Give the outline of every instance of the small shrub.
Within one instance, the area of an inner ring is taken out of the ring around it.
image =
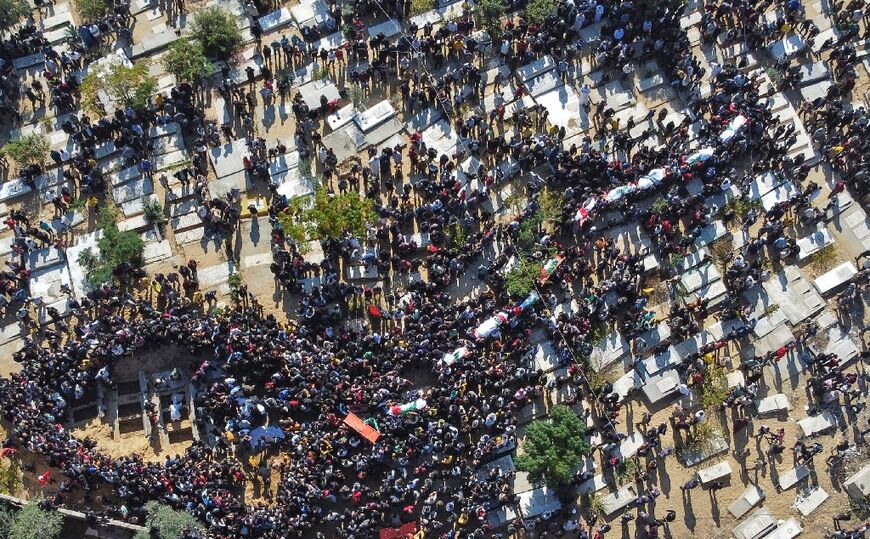
[[[106,0],[77,0],[75,3],[79,17],[84,22],[91,22],[99,20],[108,13],[109,6]]]
[[[534,289],[535,281],[540,277],[541,264],[537,262],[521,257],[517,266],[507,272],[504,279],[505,283],[505,290],[512,298],[520,298],[529,294]]]
[[[241,33],[237,25],[235,16],[215,5],[201,10],[195,14],[191,25],[193,38],[203,47],[204,54],[224,60],[228,59],[239,50],[243,42]]]
[[[182,539],[189,531],[198,531],[203,538],[206,533],[206,527],[192,514],[185,511],[179,511],[155,501],[144,504],[148,514],[146,523],[151,532],[150,537],[160,539]]]
[[[531,0],[527,5],[525,13],[526,13],[526,17],[531,23],[542,24],[549,15],[552,14],[555,8],[556,4],[555,0]]]
[[[622,460],[616,467],[616,477],[619,484],[624,484],[630,482],[634,482],[637,475],[642,469],[642,467],[637,457],[637,456]]]
[[[436,0],[412,0],[410,12],[411,16],[415,16],[435,9],[436,5]]]
[[[158,200],[152,199],[146,201],[143,207],[143,213],[147,221],[151,224],[157,226],[164,224],[166,220],[162,204]]]
[[[38,503],[29,503],[16,513],[14,520],[9,530],[8,539],[32,539],[36,538],[45,539],[57,539],[60,535],[63,523],[63,517],[58,513],[54,511],[45,511],[39,508]]]
[[[809,265],[816,274],[821,274],[833,268],[839,261],[836,247],[832,244],[826,246],[809,256]]]
[[[228,280],[228,284],[231,290],[232,291],[236,291],[243,285],[243,280],[240,273],[234,272],[229,275]]]
[[[667,211],[669,207],[667,200],[663,198],[657,198],[650,206],[650,210],[654,213],[663,213]]]
[[[33,164],[43,165],[47,162],[50,148],[50,145],[47,137],[41,133],[34,132],[30,134],[8,142],[4,148],[4,154],[13,160],[21,167]]]
[[[12,496],[17,496],[23,485],[22,473],[15,463],[4,459],[0,464],[0,493],[6,494]]]
[[[701,387],[699,388],[701,405],[706,409],[713,411],[717,409],[725,400],[729,396],[729,391],[725,369],[717,365],[708,365]]]

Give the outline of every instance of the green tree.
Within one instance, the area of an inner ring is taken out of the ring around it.
[[[86,109],[96,112],[101,112],[104,108],[98,95],[103,91],[112,99],[130,106],[138,111],[143,111],[148,108],[151,96],[155,93],[158,87],[157,80],[149,74],[147,66],[143,64],[138,64],[131,67],[121,64],[114,64],[101,70],[92,70],[82,83],[80,87],[83,105]]]
[[[304,210],[302,214],[302,220],[311,239],[339,238],[347,233],[360,238],[365,235],[367,227],[374,222],[377,216],[374,210],[374,203],[372,199],[361,197],[357,192],[350,192],[342,194],[329,193],[323,186],[317,188],[311,207]]]
[[[565,203],[565,198],[562,192],[552,189],[548,187],[543,190],[539,197],[539,205],[545,222],[556,224],[562,222],[562,213]]]
[[[213,6],[204,9],[195,14],[191,25],[193,37],[199,42],[206,54],[224,60],[228,59],[242,46],[243,38],[233,15],[217,7]]]
[[[526,17],[528,21],[539,25],[543,23],[548,16],[553,13],[556,5],[555,0],[530,0],[526,8]]]
[[[113,270],[119,265],[126,262],[137,268],[143,265],[144,242],[138,233],[131,231],[121,231],[117,228],[116,221],[118,215],[116,210],[110,206],[104,206],[100,211],[97,219],[97,223],[102,232],[102,236],[98,240],[99,256],[88,248],[79,253],[78,262],[87,272],[87,282],[90,287],[96,288],[113,280]]]
[[[5,154],[20,166],[24,166],[32,164],[44,164],[47,160],[50,148],[49,142],[46,136],[41,133],[34,132],[18,139],[8,142],[3,149]]]
[[[0,538],[5,538],[9,537],[9,532],[14,521],[15,514],[10,508],[4,505],[0,504]]]
[[[140,534],[144,537],[155,537],[159,539],[181,539],[186,531],[197,530],[204,536],[206,532],[206,527],[189,512],[175,510],[168,506],[155,501],[150,501],[144,505],[148,515],[146,522],[150,534]]]
[[[494,46],[498,47],[498,41],[501,37],[503,30],[503,26],[501,20],[505,13],[505,6],[503,0],[481,0],[474,6],[474,12],[475,24],[480,28],[484,29],[490,37]]]
[[[552,409],[548,418],[534,421],[528,427],[522,454],[516,460],[517,469],[528,473],[531,481],[538,483],[544,483],[555,488],[565,487],[572,482],[574,470],[582,463],[582,457],[588,454],[590,449],[585,439],[586,425],[569,407],[558,405]]]
[[[0,0],[0,28],[9,29],[20,21],[26,14],[30,12],[30,8],[24,0]]]
[[[164,56],[162,61],[166,70],[174,75],[180,80],[195,83],[202,80],[214,71],[214,64],[206,57],[203,47],[199,42],[190,40],[186,38],[180,38],[172,43]]]
[[[297,244],[301,244],[307,240],[307,235],[306,228],[302,223],[303,205],[304,199],[300,197],[289,200],[287,208],[278,213],[277,219],[281,225],[285,235]]]
[[[17,496],[23,484],[22,475],[20,470],[14,462],[5,459],[0,462],[0,493]]]
[[[35,503],[29,503],[16,513],[14,520],[9,530],[8,539],[31,539],[35,538],[44,539],[57,539],[61,533],[63,522],[63,518],[59,513],[52,511],[44,511]]]
[[[540,209],[533,214],[527,217],[521,221],[518,237],[520,242],[524,244],[528,244],[536,242],[538,233],[540,226],[545,220],[545,214]]]
[[[541,264],[532,260],[529,260],[524,257],[520,257],[519,263],[505,275],[505,290],[512,298],[519,298],[528,295],[534,288],[535,281],[540,277]]]
[[[411,8],[410,12],[411,16],[415,16],[435,9],[436,5],[436,0],[411,0]]]
[[[143,213],[146,219],[150,224],[158,226],[164,224],[166,220],[162,204],[156,199],[148,199],[143,206]]]
[[[98,20],[107,14],[109,8],[107,0],[77,0],[75,4],[76,4],[79,17],[83,22],[89,22]]]

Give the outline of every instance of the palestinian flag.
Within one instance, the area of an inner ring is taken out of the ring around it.
[[[444,365],[449,366],[453,364],[460,359],[466,356],[469,352],[467,347],[460,347],[450,353],[445,354],[441,360]]]
[[[540,271],[539,283],[543,285],[548,281],[550,277],[564,260],[564,256],[558,254],[553,258],[544,263]]]

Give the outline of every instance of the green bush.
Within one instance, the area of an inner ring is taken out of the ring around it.
[[[190,40],[186,38],[180,38],[172,43],[162,59],[163,65],[168,72],[173,74],[180,80],[196,83],[208,76],[214,71],[214,66],[205,53],[203,46],[200,42]]]
[[[17,496],[23,485],[22,475],[20,469],[16,466],[14,462],[4,460],[0,462],[0,493],[13,496]]]
[[[11,509],[4,505],[0,504],[0,538],[5,538],[9,537],[9,532],[14,521],[15,514]]]
[[[50,146],[48,139],[43,133],[34,132],[30,134],[9,142],[3,147],[4,154],[21,166],[36,164],[42,165],[47,162]]]
[[[302,218],[311,239],[339,238],[348,233],[356,237],[364,237],[368,226],[376,220],[377,216],[374,210],[374,203],[372,199],[361,197],[357,192],[350,192],[343,194],[331,194],[322,186],[317,188],[314,197],[312,206],[302,211]]]
[[[39,508],[36,503],[29,503],[16,513],[14,520],[9,530],[8,539],[58,539],[61,533],[63,522],[63,518],[59,513],[52,511],[45,511]]]
[[[555,0],[530,0],[526,8],[526,17],[529,22],[541,25],[547,17],[554,11],[556,4]]]
[[[133,267],[140,268],[143,264],[144,242],[138,233],[131,231],[120,231],[116,226],[117,211],[110,206],[105,206],[99,210],[97,222],[103,234],[97,243],[99,250],[99,255],[95,254],[92,249],[88,248],[80,252],[77,260],[87,273],[87,283],[92,288],[96,288],[113,280],[113,269],[124,262],[129,262]]]
[[[151,501],[145,504],[145,508],[148,513],[146,523],[151,533],[149,537],[160,539],[181,539],[188,530],[198,530],[204,536],[206,532],[206,527],[189,512],[175,510],[170,507],[155,501]]]
[[[163,206],[157,199],[150,199],[143,205],[143,214],[148,222],[153,225],[160,225],[166,222]]]
[[[98,20],[107,14],[109,9],[109,6],[106,0],[77,0],[75,3],[80,19],[84,22],[90,22]]]
[[[191,25],[192,34],[202,47],[207,55],[223,60],[227,60],[238,51],[244,41],[233,15],[213,5],[204,9],[195,14]]]
[[[543,217],[545,222],[556,224],[562,222],[562,213],[565,203],[565,198],[562,192],[557,191],[548,187],[543,190],[539,197],[539,203]]]
[[[138,111],[144,111],[148,109],[151,96],[157,91],[158,85],[157,80],[149,74],[147,66],[143,64],[139,64],[129,67],[122,64],[113,64],[106,69],[95,69],[88,73],[80,87],[83,105],[87,110],[96,111],[101,111],[105,104],[101,102],[99,95],[102,91],[112,99],[123,103]]]
[[[535,282],[540,276],[540,271],[542,267],[540,263],[530,260],[521,257],[517,266],[507,272],[504,279],[505,283],[505,290],[512,298],[520,298],[529,294],[534,288]]]
[[[474,16],[476,26],[485,30],[490,37],[496,49],[503,30],[502,20],[505,12],[505,6],[503,0],[479,0],[474,8]]]
[[[436,5],[436,0],[412,0],[410,12],[411,16],[415,16],[435,9]]]
[[[540,209],[532,215],[522,220],[520,224],[519,235],[518,235],[520,243],[528,244],[535,243],[537,239],[537,235],[540,229],[541,224],[545,221],[545,215]]]
[[[569,407],[558,405],[553,407],[548,418],[534,421],[529,425],[523,446],[523,454],[516,458],[516,470],[527,472],[531,481],[537,483],[545,483],[553,488],[570,484],[573,478],[574,470],[581,464],[583,456],[589,454],[590,448],[585,440],[586,425]]]
[[[0,0],[0,25],[4,28],[10,28],[16,24],[26,15],[30,12],[30,6],[23,0]]]

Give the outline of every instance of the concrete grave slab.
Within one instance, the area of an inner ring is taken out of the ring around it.
[[[559,88],[563,83],[559,75],[555,70],[551,70],[536,76],[533,78],[526,81],[525,84],[528,89],[533,98]]]
[[[293,16],[289,8],[284,7],[283,7],[259,18],[258,20],[264,33],[267,33],[291,23],[293,19]]]
[[[803,238],[797,240],[797,245],[799,249],[798,256],[798,260],[803,260],[827,246],[834,243],[834,238],[827,228],[823,228]]]
[[[308,106],[310,110],[318,110],[321,106],[321,96],[325,96],[328,102],[340,100],[339,90],[332,81],[328,79],[321,79],[312,81],[304,84],[299,87],[300,94],[303,100]]]
[[[374,38],[381,34],[388,38],[392,37],[402,32],[401,25],[396,21],[392,19],[387,19],[389,20],[368,27],[367,31],[371,39]]]
[[[729,506],[728,510],[735,518],[739,519],[755,506],[759,504],[765,497],[764,491],[756,485],[750,485],[741,495],[738,499]]]
[[[761,202],[765,211],[769,211],[777,205],[788,201],[792,197],[800,194],[798,190],[790,180],[785,180],[772,190],[768,192],[761,197]]]
[[[809,470],[806,465],[801,465],[789,470],[779,475],[778,480],[778,485],[781,490],[784,491],[789,489],[795,485],[810,474]]]
[[[172,256],[172,248],[169,240],[162,240],[164,241],[147,243],[143,251],[143,259],[145,264],[149,264],[155,262],[164,260]]]
[[[396,111],[388,101],[384,100],[354,117],[354,120],[360,129],[365,133],[391,118],[395,117]]]
[[[627,507],[635,502],[638,496],[637,490],[633,484],[626,484],[617,491],[609,494],[602,499],[602,505],[605,515],[611,515]]]
[[[683,288],[687,293],[691,293],[707,285],[722,278],[715,265],[709,263],[704,265],[693,268],[683,274],[680,281]]]
[[[246,139],[238,139],[225,144],[210,151],[210,156],[215,172],[217,178],[222,178],[239,172],[244,170],[243,157],[250,154]]]
[[[617,361],[630,352],[630,348],[628,343],[618,331],[613,331],[606,336],[598,345],[594,347],[590,356],[590,360],[594,370],[599,372]]]
[[[518,68],[516,73],[520,79],[524,82],[556,68],[556,61],[550,56],[546,56]]]
[[[723,479],[727,477],[730,478],[732,473],[732,469],[728,461],[722,461],[722,462],[698,471],[698,477],[700,480],[702,485],[706,485]]]
[[[810,437],[831,430],[837,426],[837,419],[832,412],[826,410],[819,414],[814,416],[810,416],[798,421],[798,423],[803,431],[805,436]]]
[[[113,197],[116,203],[121,204],[134,200],[153,193],[153,183],[150,177],[143,177],[114,188],[112,190]]]
[[[870,463],[844,481],[843,486],[844,490],[848,493],[851,498],[857,500],[861,500],[870,495]]]
[[[791,406],[787,396],[781,393],[779,393],[757,400],[755,404],[759,417],[764,417],[777,414],[785,411],[786,412],[790,410]]]
[[[850,280],[857,274],[857,270],[851,262],[845,262],[815,279],[813,283],[817,291],[823,296],[835,290]]]
[[[821,486],[814,489],[807,495],[796,499],[794,506],[803,516],[808,516],[824,502],[829,498],[828,494]]]
[[[670,396],[674,396],[679,394],[678,387],[681,382],[680,377],[676,370],[671,369],[648,379],[641,389],[651,404],[656,404]]]

